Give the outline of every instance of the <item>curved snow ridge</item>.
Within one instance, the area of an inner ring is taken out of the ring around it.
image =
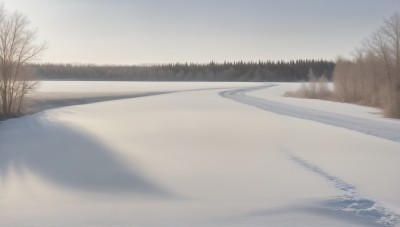
[[[400,124],[396,124],[368,119],[339,114],[323,111],[306,108],[272,101],[256,97],[248,96],[246,93],[257,90],[264,89],[277,85],[270,85],[266,85],[248,88],[224,91],[219,94],[223,97],[228,98],[241,103],[249,105],[274,113],[318,122],[355,131],[374,136],[397,142],[400,142]]]
[[[385,207],[381,204],[373,200],[368,198],[357,191],[355,187],[336,177],[329,174],[317,166],[310,163],[294,155],[290,155],[290,159],[299,165],[308,170],[319,175],[327,181],[334,185],[334,187],[341,191],[342,195],[338,198],[327,202],[324,205],[329,209],[345,212],[355,215],[359,217],[367,219],[386,226],[400,226],[400,215],[396,214]]]

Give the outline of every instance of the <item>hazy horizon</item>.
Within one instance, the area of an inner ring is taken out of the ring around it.
[[[180,62],[206,63],[212,61],[218,62],[229,61],[287,60],[296,59],[321,59],[332,60],[338,55],[348,55],[359,42],[366,38],[382,24],[383,19],[400,10],[400,1],[392,0],[372,0],[334,1],[322,0],[274,1],[270,0],[232,1],[225,0],[215,1],[207,0],[201,1],[185,0],[159,1],[161,0],[139,1],[73,0],[69,1],[55,0],[2,0],[7,10],[17,10],[28,16],[32,27],[37,27],[39,31],[39,40],[47,41],[49,47],[40,62],[125,65],[156,64]]]

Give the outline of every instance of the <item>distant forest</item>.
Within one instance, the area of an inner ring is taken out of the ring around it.
[[[33,65],[39,80],[82,80],[89,81],[96,80],[119,81],[275,81],[287,82],[294,81],[307,81],[307,75],[311,69],[316,77],[320,77],[324,74],[330,81],[335,66],[335,62],[323,60],[295,60],[291,61],[285,61],[233,62],[198,64],[183,63],[154,65],[126,66],[89,65],[77,64],[39,64]]]

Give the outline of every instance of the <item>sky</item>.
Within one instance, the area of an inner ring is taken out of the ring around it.
[[[400,12],[400,0],[2,0],[6,9],[10,11],[18,10],[29,18],[31,28],[38,28],[38,40],[47,42],[48,48],[41,58],[41,62],[64,63],[125,64],[144,64],[186,62],[204,63],[212,61],[220,62],[227,61],[287,60],[294,59],[321,59],[334,60],[338,55],[349,56],[352,50],[382,24],[384,19],[396,12]]]

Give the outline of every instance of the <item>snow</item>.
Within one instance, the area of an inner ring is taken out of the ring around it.
[[[226,91],[262,85],[255,83],[203,83],[137,83],[107,85],[102,82],[87,82],[81,87],[56,82],[46,83],[41,92],[109,92],[135,89],[145,91],[196,90],[144,97],[73,106],[49,110],[29,116],[0,123],[0,226],[150,226],[353,226],[393,226],[398,224],[400,211],[400,181],[397,175],[400,171],[400,143],[327,124],[270,112],[220,96]],[[272,94],[279,93],[277,86],[246,94],[261,96],[266,99],[285,100]],[[291,103],[279,102],[307,108],[301,99],[290,99]],[[363,107],[352,105],[352,109],[368,114]]]
[[[357,105],[323,101],[321,100],[301,100],[305,103],[299,102],[299,99],[295,100],[286,99],[281,96],[277,97],[273,95],[277,91],[271,91],[272,95],[264,92],[264,93],[248,96],[247,93],[262,90],[279,90],[274,87],[285,87],[285,85],[267,84],[267,85],[223,92],[220,94],[224,97],[230,98],[239,102],[257,107],[271,112],[323,123],[356,131],[394,141],[400,142],[400,121],[396,119],[386,119],[378,118],[365,111],[372,108],[357,106]],[[292,105],[291,101],[297,101],[297,104]],[[354,111],[347,111],[346,107]]]
[[[265,99],[295,106],[304,107],[315,110],[326,111],[333,113],[361,118],[372,119],[380,121],[391,122],[399,122],[399,120],[389,119],[382,118],[381,110],[376,108],[357,105],[353,104],[336,102],[323,100],[313,99],[303,99],[288,97],[284,97],[284,93],[288,91],[296,91],[303,83],[270,83],[267,85],[275,85],[267,89],[263,89],[255,90],[251,92],[251,96],[255,97],[259,97]],[[333,85],[329,83],[330,87]]]
[[[45,92],[55,92],[60,93],[64,92],[73,93],[117,93],[140,92],[161,92],[180,91],[202,89],[231,88],[237,88],[245,86],[255,86],[259,83],[255,83],[247,82],[249,83],[237,82],[163,82],[130,82],[108,81],[41,81],[35,91],[40,93]]]

